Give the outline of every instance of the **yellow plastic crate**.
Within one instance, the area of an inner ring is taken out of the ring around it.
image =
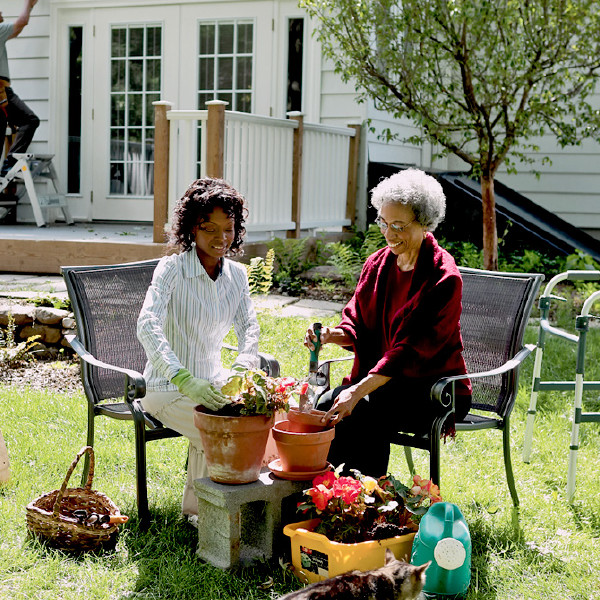
[[[385,548],[390,548],[398,559],[409,562],[415,533],[379,540],[348,544],[331,541],[325,536],[313,531],[320,520],[314,519],[286,525],[284,529],[284,534],[290,537],[292,554],[292,563],[299,578],[306,583],[311,583],[329,578],[354,569],[364,571],[379,568],[385,564]]]

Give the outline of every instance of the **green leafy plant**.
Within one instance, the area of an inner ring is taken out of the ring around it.
[[[246,265],[248,276],[250,292],[251,295],[263,295],[268,293],[272,286],[273,281],[274,259],[275,253],[271,247],[267,252],[266,257],[256,257],[252,258],[249,265]]]
[[[33,354],[36,342],[41,336],[37,335],[31,336],[26,340],[19,343],[15,343],[15,336],[16,326],[13,314],[9,312],[7,327],[5,331],[0,330],[0,367],[14,368],[25,362],[33,361]]]
[[[228,378],[227,382],[221,389],[222,393],[232,398],[231,403],[220,409],[219,414],[229,414],[246,416],[259,415],[271,416],[276,412],[282,410],[289,411],[289,399],[295,391],[300,391],[300,386],[306,386],[293,377],[271,377],[261,370],[247,370],[241,367],[233,367],[234,373]]]
[[[71,310],[71,305],[69,297],[64,299],[53,295],[48,294],[35,297],[31,300],[32,305],[43,307],[51,307],[56,309]]]
[[[300,274],[314,266],[318,260],[321,250],[321,246],[318,242],[315,247],[315,260],[310,259],[307,246],[308,242],[308,238],[291,238],[287,239],[275,238],[270,244],[275,256],[275,265],[274,280],[283,290],[295,295],[300,291],[302,284],[298,277]]]
[[[377,225],[371,224],[364,235],[357,234],[350,242],[335,242],[328,244],[326,248],[331,254],[327,262],[335,267],[343,279],[346,286],[351,287],[355,285],[358,276],[367,257],[377,250],[385,246],[386,244],[385,238]]]
[[[329,471],[315,478],[312,487],[304,492],[309,499],[299,505],[298,510],[307,515],[321,519],[314,531],[325,535],[329,540],[345,543],[352,543],[376,539],[382,539],[415,531],[421,516],[427,512],[429,505],[442,500],[438,486],[415,474],[411,487],[407,487],[390,474],[376,479],[366,476],[355,470],[355,477],[339,476],[343,465],[333,471]]]

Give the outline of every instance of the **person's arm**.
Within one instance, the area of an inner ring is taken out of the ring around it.
[[[30,14],[33,8],[36,4],[38,0],[26,0],[22,11],[18,18],[15,21],[13,25],[13,31],[8,39],[14,38],[18,36],[29,22]]]
[[[380,387],[390,381],[391,377],[370,373],[357,383],[341,391],[332,407],[321,419],[322,422],[335,424],[340,420],[352,413],[356,405],[360,400]]]

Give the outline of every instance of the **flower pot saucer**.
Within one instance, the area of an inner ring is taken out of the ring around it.
[[[268,467],[275,476],[279,478],[294,481],[306,481],[311,480],[315,477],[328,471],[333,467],[328,461],[325,468],[314,471],[284,471],[281,465],[280,459],[279,458],[272,461],[268,464]]]

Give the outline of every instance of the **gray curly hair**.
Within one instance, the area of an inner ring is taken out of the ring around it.
[[[399,172],[381,181],[372,191],[371,204],[379,212],[384,202],[395,202],[409,206],[413,210],[416,220],[428,231],[433,232],[445,216],[446,201],[442,186],[435,178],[418,169],[411,168]]]

